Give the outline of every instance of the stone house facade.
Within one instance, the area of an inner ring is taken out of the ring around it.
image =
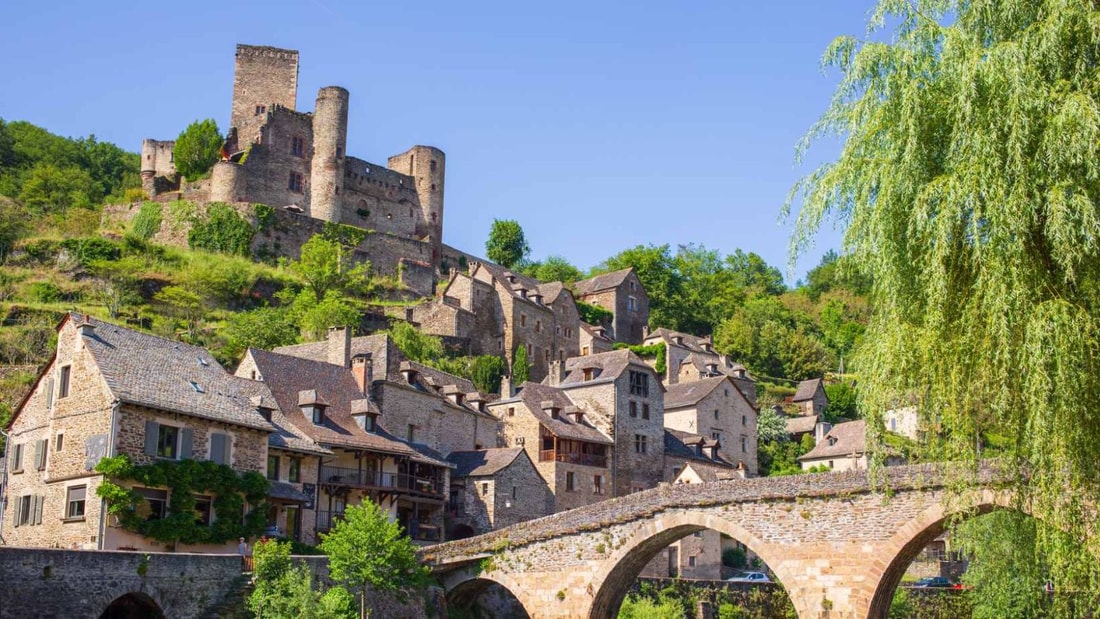
[[[263,402],[265,387],[230,375],[204,349],[139,333],[72,312],[59,324],[57,350],[26,397],[18,406],[10,428],[9,483],[5,494],[10,522],[6,538],[12,545],[115,549],[159,549],[158,543],[122,529],[106,512],[104,501],[95,494],[104,477],[93,469],[102,457],[125,455],[138,465],[160,460],[203,459],[228,465],[238,471],[266,472],[269,445],[273,442],[285,451],[305,456],[318,450],[303,440],[292,425],[277,430],[252,400]],[[153,515],[172,500],[169,488],[143,488]],[[232,551],[236,543],[224,546],[189,546],[176,549],[200,552]],[[207,497],[206,510],[196,515],[210,523],[219,517],[210,507],[213,497]]]
[[[824,383],[823,379],[818,378],[799,382],[796,392],[790,401],[799,407],[801,415],[811,416],[812,415],[819,416],[823,414],[828,405],[829,400],[824,388]]]
[[[553,513],[553,495],[523,447],[513,447],[466,451],[456,451],[448,455],[447,460],[455,466],[452,483],[449,508],[453,516],[452,525],[448,532],[448,539],[458,539],[486,532]]]
[[[666,385],[694,381],[713,376],[724,375],[731,378],[754,407],[756,402],[756,391],[755,380],[743,365],[732,360],[728,356],[717,353],[710,337],[700,337],[663,328],[658,328],[647,334],[642,344],[647,346],[661,344],[666,347],[666,371],[662,378]]]
[[[750,476],[757,475],[757,422],[758,412],[748,400],[731,377],[723,374],[698,380],[670,385],[665,396],[665,427],[704,436],[718,444],[717,451],[723,459],[733,464]]]
[[[604,308],[612,313],[613,317],[610,325],[611,335],[616,341],[632,344],[642,343],[648,329],[649,313],[648,297],[644,287],[632,267],[603,274],[575,283],[574,292],[578,300]]]
[[[613,349],[614,342],[607,334],[606,328],[601,325],[590,325],[581,321],[580,325],[579,338],[580,355],[584,356],[606,352],[611,352]]]

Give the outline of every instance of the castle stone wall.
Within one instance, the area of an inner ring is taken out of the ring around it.
[[[233,96],[230,125],[238,129],[238,140],[241,147],[259,139],[259,118],[276,104],[294,111],[296,100],[299,60],[297,51],[264,46],[238,45],[236,51]]]

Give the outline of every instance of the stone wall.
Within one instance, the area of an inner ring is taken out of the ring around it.
[[[0,587],[0,618],[56,617],[97,618],[113,600],[130,593],[140,593],[152,599],[168,617],[184,619],[201,616],[241,583],[241,561],[238,555],[210,555],[58,550],[31,548],[0,547],[0,575],[7,586]]]
[[[423,392],[407,385],[388,381],[375,383],[373,393],[383,413],[378,423],[395,437],[407,438],[409,425],[415,427],[413,440],[446,454],[456,451],[468,451],[477,449],[495,447],[497,443],[497,423],[492,417],[457,405],[444,397]]]
[[[298,51],[262,46],[238,45],[236,50],[233,95],[230,125],[237,128],[239,143],[244,144],[255,141],[258,136],[254,133],[258,128],[255,118],[277,104],[291,110],[295,110],[298,73]],[[258,113],[257,107],[265,108]]]
[[[245,172],[247,192],[243,197],[245,201],[267,204],[278,209],[293,203],[309,213],[310,201],[313,131],[312,116],[286,107],[274,107],[264,114],[265,121],[257,136],[256,142],[248,145],[248,155],[241,167]],[[290,173],[298,174],[301,179],[301,187],[290,188]],[[293,148],[295,138],[302,140],[304,145],[301,151],[295,152]]]

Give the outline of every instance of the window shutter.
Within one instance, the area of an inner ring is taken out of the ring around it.
[[[157,451],[159,424],[155,421],[146,421],[145,428],[145,437],[144,454],[152,456],[157,456]]]
[[[44,499],[44,496],[35,496],[33,523],[37,525],[41,524]]]
[[[183,428],[181,431],[181,440],[180,459],[191,459],[193,451],[193,431],[188,428]]]
[[[47,380],[46,386],[47,408],[52,410],[53,406],[54,398],[54,380],[52,377]]]
[[[16,497],[15,505],[15,509],[13,511],[13,527],[20,527],[20,517],[22,510],[22,504],[26,497],[19,496],[21,497]]]
[[[22,458],[23,444],[15,444],[13,447],[13,453],[11,457],[10,470],[14,472],[20,469],[22,464]]]
[[[45,467],[46,454],[45,443],[42,439],[35,442],[35,468],[42,471]]]
[[[217,464],[227,464],[225,460],[225,451],[226,435],[218,433],[212,433],[211,438],[210,459]]]

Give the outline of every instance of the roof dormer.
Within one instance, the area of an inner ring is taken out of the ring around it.
[[[485,406],[486,398],[479,392],[476,391],[466,394],[465,399],[469,405],[480,412],[485,412]]]
[[[255,411],[262,416],[266,421],[271,422],[274,408],[274,404],[260,394],[249,399]]]
[[[580,424],[584,424],[584,411],[580,408],[576,406],[567,406],[564,411],[568,418],[575,423]]]
[[[409,361],[402,361],[399,366],[399,370],[403,378],[408,384],[412,385],[416,380],[418,373]]]
[[[298,403],[299,407],[306,418],[311,420],[315,425],[323,425],[325,418],[325,411],[329,405],[316,390],[304,390],[299,392]]]
[[[352,418],[359,427],[365,431],[370,432],[375,432],[377,428],[377,419],[380,414],[376,411],[371,409],[370,400],[366,398],[363,398],[350,401],[350,409]]]
[[[557,404],[550,400],[545,400],[540,403],[540,408],[553,419],[559,419],[560,408]]]
[[[465,393],[456,385],[450,384],[452,385],[446,385],[442,387],[442,393],[453,403],[457,405],[462,405],[465,395]]]
[[[677,346],[683,346],[683,336],[680,334],[671,334],[670,338],[673,344]]]

